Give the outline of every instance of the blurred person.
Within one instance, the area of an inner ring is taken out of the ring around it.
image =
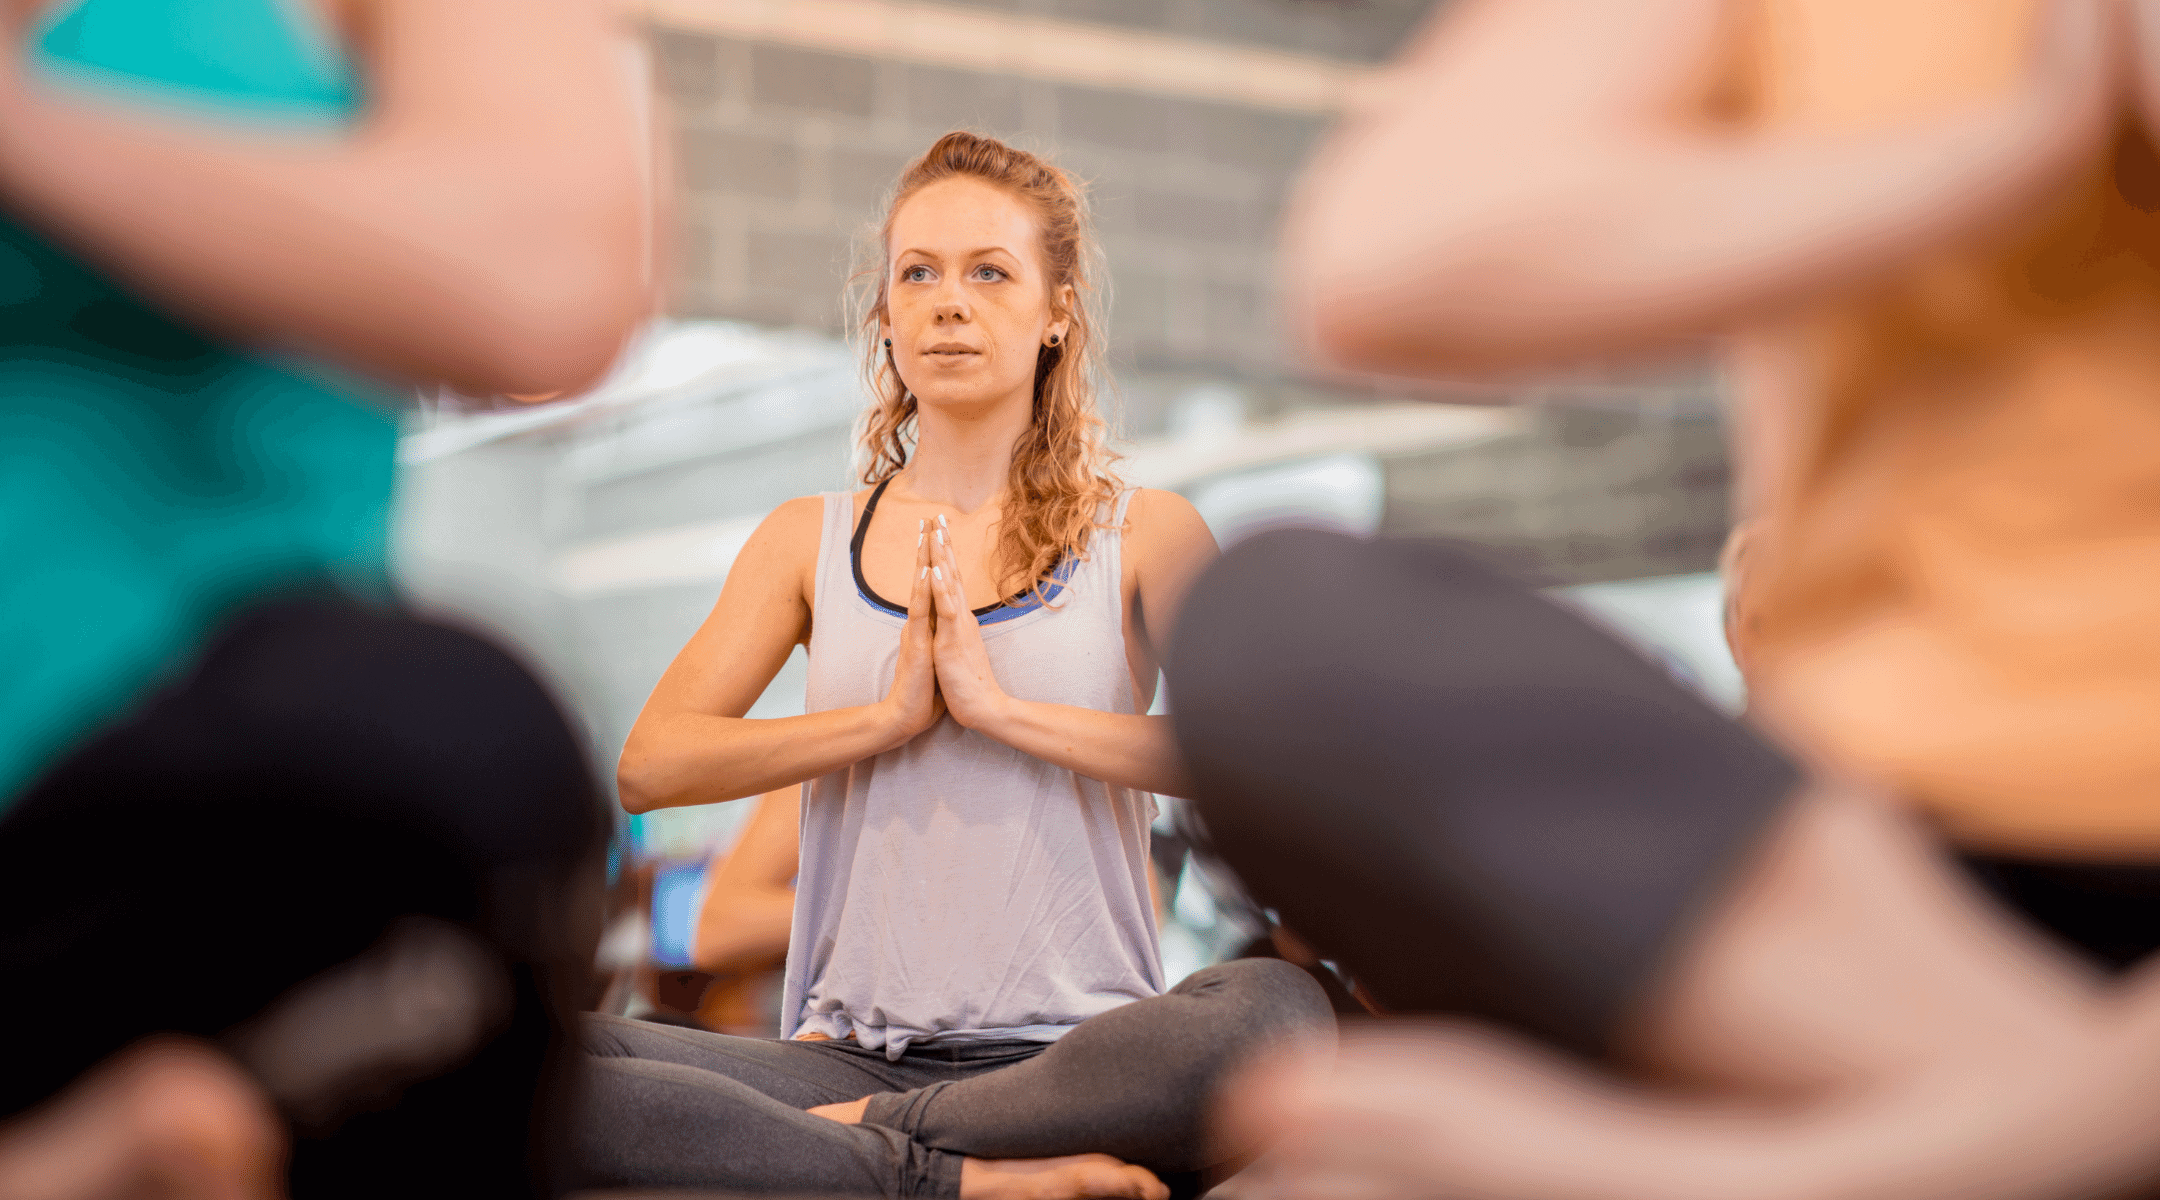
[[[1717,571],[1722,593],[1722,631],[1729,652],[1744,681],[1749,677],[1754,654],[1753,645],[1759,625],[1754,594],[1749,589],[1752,581],[1749,570],[1761,539],[1762,523],[1759,517],[1738,522],[1729,533],[1720,553]]]
[[[1204,969],[1166,992],[1149,894],[1150,792],[1179,794],[1187,787],[1166,720],[1148,715],[1162,644],[1188,584],[1216,553],[1197,511],[1176,494],[1124,488],[1110,472],[1096,402],[1102,374],[1095,246],[1080,185],[1043,159],[987,138],[953,132],[901,172],[864,276],[865,368],[874,402],[863,433],[866,490],[792,500],[771,514],[739,555],[710,617],[661,679],[631,734],[619,767],[620,794],[630,810],[731,800],[803,780],[799,870],[779,1041],[731,1038],[596,1016],[586,1028],[596,1071],[580,1149],[603,1184],[883,1195],[1164,1197],[1163,1174],[1193,1175],[1236,1155],[1205,1136],[1205,1101],[1222,1074],[1261,1046],[1333,1029],[1326,998],[1290,964],[1253,959]],[[775,720],[743,717],[797,643],[809,647],[808,714]]]
[[[2160,1005],[2149,970],[2110,980],[2159,941],[2159,663],[2146,604],[2160,562],[2153,350],[2160,327],[2151,119],[2160,101],[2160,10],[2147,2],[1521,1],[1450,8],[1315,163],[1289,227],[1290,291],[1302,325],[1337,363],[1380,373],[1434,374],[1672,347],[1690,336],[1735,334],[1746,567],[1741,631],[1757,711],[1805,756],[1806,769],[1663,680],[1637,656],[1447,547],[1282,534],[1240,547],[1195,588],[1169,664],[1180,734],[1211,837],[1256,894],[1394,1010],[1480,1017],[1349,1038],[1338,1069],[1289,1068],[1238,1093],[1231,1128],[1285,1132],[1275,1185],[1286,1195],[2067,1197],[2136,1192],[2160,1184]],[[2029,925],[1985,902],[1943,854],[1945,844],[1999,864]],[[2053,889],[2049,918],[2023,884]]]
[[[532,676],[485,640],[398,612],[384,562],[396,430],[386,384],[445,381],[466,392],[556,392],[597,377],[646,306],[648,225],[635,97],[611,21],[580,0],[82,0],[0,4],[0,518],[0,911],[0,1018],[22,1032],[0,1077],[0,1192],[39,1196],[524,1195],[552,1187],[552,1129],[569,1060],[550,1047],[583,994],[596,918],[600,816],[582,743]]]
[[[700,970],[720,975],[768,965],[784,956],[788,943],[794,904],[794,883],[798,870],[798,828],[801,817],[801,788],[797,784],[764,793],[734,845],[713,859],[693,941],[693,964]]]

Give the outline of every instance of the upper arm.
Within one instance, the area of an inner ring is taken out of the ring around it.
[[[1220,554],[1213,535],[1191,501],[1174,492],[1156,489],[1140,489],[1128,507],[1128,530],[1125,546],[1132,578],[1133,615],[1147,647],[1159,661],[1175,626],[1185,598],[1194,583]]]
[[[822,524],[822,498],[813,496],[792,500],[780,506],[761,523],[736,558],[713,609],[658,682],[640,717],[685,712],[740,718],[758,698],[796,645],[809,637],[811,582]]]

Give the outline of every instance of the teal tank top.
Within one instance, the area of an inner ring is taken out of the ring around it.
[[[267,361],[216,343],[167,317],[71,254],[0,213],[0,812],[62,755],[184,669],[207,636],[243,606],[270,593],[331,583],[366,594],[387,594],[386,541],[397,423],[384,398],[319,368]],[[308,9],[275,0],[84,0],[57,5],[32,37],[29,67],[54,87],[158,104],[165,111],[228,122],[339,126],[351,120],[360,99],[351,66]]]

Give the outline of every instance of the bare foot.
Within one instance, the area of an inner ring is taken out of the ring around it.
[[[1168,1200],[1168,1188],[1149,1171],[1100,1153],[1049,1158],[993,1160],[968,1158],[963,1161],[960,1192],[962,1200]]]
[[[818,1106],[805,1110],[809,1113],[844,1124],[860,1124],[863,1118],[869,1097],[865,1097],[859,1100]]]

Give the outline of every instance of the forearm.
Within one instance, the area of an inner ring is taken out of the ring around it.
[[[1117,714],[1058,704],[1021,700],[1007,696],[974,727],[984,734],[1042,760],[1091,778],[1122,787],[1174,796],[1189,795],[1189,786],[1181,756],[1177,752],[1169,717]]]
[[[605,368],[646,302],[646,218],[634,97],[607,22],[584,0],[388,0],[378,14],[369,114],[351,138],[243,137],[215,128],[154,120],[31,87],[12,64],[0,84],[0,195],[9,206],[165,305],[224,336],[320,352],[374,372],[414,380],[447,380],[463,390],[541,392],[579,384]]]
[[[785,951],[789,936],[795,895],[788,887],[726,888],[715,884],[701,912],[697,934],[695,964],[701,970],[717,973],[732,971]]]
[[[906,740],[907,734],[889,705],[875,704],[774,719],[735,718],[687,712],[641,717],[626,744],[617,771],[621,805],[630,813],[740,799],[819,776],[881,753]]]

